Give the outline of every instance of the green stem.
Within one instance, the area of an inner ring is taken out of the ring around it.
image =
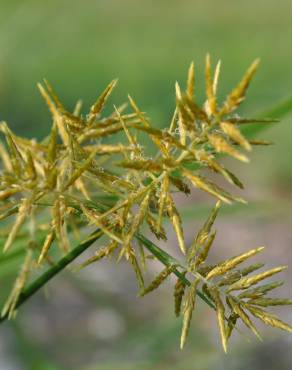
[[[16,309],[20,306],[39,290],[50,280],[80,255],[98,239],[102,236],[103,232],[98,229],[89,236],[89,237],[82,242],[50,268],[43,274],[34,281],[20,294],[16,304]],[[136,239],[143,243],[144,246],[162,263],[167,266],[170,265],[182,265],[177,260],[157,246],[139,232],[135,234]],[[191,285],[190,281],[178,270],[174,268],[173,273],[188,286]],[[212,308],[215,309],[214,304],[198,289],[197,293],[200,298]],[[4,321],[8,318],[8,313],[0,318],[0,323]]]
[[[180,265],[182,264],[166,252],[157,246],[144,236],[140,233],[136,233],[135,236],[156,258],[166,266],[173,265]],[[173,273],[185,284],[190,287],[191,283],[180,271],[175,268],[174,270],[173,268]],[[208,304],[211,308],[216,309],[214,305],[201,291],[197,289],[197,294],[204,302]]]
[[[86,239],[78,245],[62,258],[54,265],[34,281],[25,289],[23,290],[18,299],[15,308],[17,308],[23,304],[29,298],[35,293],[39,290],[50,280],[61,271],[69,264],[81,254],[89,247],[98,239],[103,235],[102,231],[98,229],[94,232]],[[7,319],[8,313],[0,318],[0,323]]]

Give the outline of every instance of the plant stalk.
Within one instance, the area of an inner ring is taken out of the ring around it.
[[[81,254],[88,248],[98,239],[103,235],[102,231],[99,229],[97,229],[86,239],[78,245],[62,258],[54,265],[45,272],[23,290],[19,296],[15,308],[17,308],[23,304],[29,298],[39,290],[49,281],[62,270]],[[0,323],[4,321],[8,318],[8,313],[0,318]]]
[[[140,233],[136,233],[135,236],[150,252],[151,253],[162,263],[166,266],[173,265],[180,265],[180,262],[178,261],[166,252],[157,246],[144,236]],[[175,267],[172,272],[187,286],[191,286],[191,282],[178,270]],[[214,305],[201,291],[197,289],[196,291],[198,296],[213,309],[217,309]]]
[[[34,294],[39,290],[49,281],[80,255],[104,234],[100,229],[97,229],[86,239],[78,245],[62,258],[54,265],[45,272],[23,290],[18,299],[16,305],[16,309],[24,303]],[[157,246],[139,232],[135,234],[136,239],[143,243],[143,244],[149,251],[152,254],[162,263],[166,266],[173,265],[181,265],[178,261],[166,252]],[[190,281],[178,270],[174,267],[173,272],[181,281],[188,286],[191,285]],[[197,293],[200,298],[212,308],[215,309],[214,304],[198,289]],[[0,323],[4,321],[8,318],[8,313],[0,318]]]

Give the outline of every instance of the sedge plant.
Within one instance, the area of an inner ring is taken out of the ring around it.
[[[24,236],[26,241],[22,251],[23,260],[14,284],[1,312],[1,321],[14,317],[19,306],[103,236],[103,245],[98,247],[90,258],[81,263],[80,269],[106,258],[127,261],[135,274],[140,295],[144,296],[157,288],[172,274],[177,278],[173,288],[175,316],[182,316],[181,348],[185,346],[198,297],[213,310],[217,317],[219,331],[224,352],[233,331],[240,321],[259,339],[260,334],[254,322],[255,318],[270,326],[292,332],[292,328],[267,309],[271,306],[290,305],[292,300],[269,296],[270,292],[282,285],[282,281],[271,282],[267,279],[283,271],[286,266],[263,270],[263,263],[252,263],[252,257],[262,252],[264,247],[255,248],[216,263],[208,263],[208,255],[216,240],[216,232],[213,227],[221,204],[245,203],[244,199],[231,193],[211,180],[209,175],[214,172],[236,188],[243,189],[242,181],[221,162],[222,154],[243,162],[249,162],[248,154],[255,145],[268,145],[266,141],[246,139],[241,129],[246,124],[268,124],[274,120],[244,118],[235,113],[245,96],[250,82],[258,66],[258,60],[252,63],[242,79],[220,105],[217,100],[217,88],[220,70],[220,61],[212,73],[210,56],[206,56],[205,72],[206,100],[202,107],[196,101],[194,63],[190,65],[185,89],[175,84],[176,106],[169,128],[163,129],[152,126],[146,115],[129,95],[130,110],[126,112],[127,104],[113,108],[112,114],[104,115],[104,107],[117,81],[112,81],[97,99],[86,116],[81,114],[81,102],[77,103],[72,113],[65,108],[48,82],[37,85],[51,113],[52,123],[50,134],[41,141],[16,136],[5,122],[1,122],[0,129],[6,142],[0,145],[1,166],[0,181],[0,218],[3,226],[0,234],[5,236],[3,251],[8,255],[13,254],[16,241]],[[192,187],[209,194],[214,200],[214,207],[190,244],[186,242],[181,214],[174,195],[178,192],[188,195]],[[166,247],[159,247],[154,240],[167,240],[166,221],[173,225],[181,258],[173,258]],[[145,283],[145,270],[151,261],[150,257],[162,262],[161,272],[149,283]],[[138,139],[140,133],[152,141],[157,151],[155,157],[149,157],[146,150]],[[84,236],[92,228],[90,235]],[[34,280],[30,277],[38,274]]]

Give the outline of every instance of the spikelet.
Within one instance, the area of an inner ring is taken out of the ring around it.
[[[30,180],[35,180],[37,176],[37,173],[36,168],[32,154],[30,150],[28,149],[27,148],[26,155],[26,171],[27,175]]]
[[[128,258],[132,266],[134,271],[139,285],[140,291],[144,291],[145,289],[144,280],[142,272],[136,257],[134,252],[133,248],[129,247],[127,253],[128,251]]]
[[[22,167],[24,163],[24,160],[15,142],[12,134],[6,123],[7,122],[1,122],[1,129],[3,132],[5,136],[10,155],[10,162],[13,169],[13,170],[18,177],[22,177]]]
[[[227,291],[228,292],[236,290],[246,289],[253,285],[254,285],[268,277],[273,276],[273,275],[283,271],[288,267],[286,266],[283,266],[275,268],[266,271],[262,273],[249,277],[244,277],[235,283],[230,286]]]
[[[225,134],[229,136],[230,140],[231,139],[243,147],[245,150],[250,151],[252,148],[250,144],[244,137],[241,133],[236,127],[233,123],[227,122],[220,122],[220,126]]]
[[[150,134],[150,136],[153,141],[156,145],[161,151],[163,155],[168,155],[168,151],[165,144],[157,137],[157,133],[161,130],[154,130],[154,129],[150,127],[150,124],[138,107],[134,100],[133,99],[129,94],[128,97],[131,105],[141,122],[142,124],[143,122],[144,127],[142,127],[142,125],[134,126],[138,129],[143,129]]]
[[[55,233],[54,230],[51,230],[47,236],[42,247],[40,255],[38,260],[38,264],[41,264],[46,256],[53,242],[55,237]]]
[[[219,60],[216,65],[214,74],[213,85],[213,94],[216,95],[217,91],[218,82],[220,73],[221,65],[221,60]]]
[[[187,122],[183,113],[183,106],[181,102],[182,98],[182,95],[180,87],[177,81],[175,85],[176,94],[177,106],[179,116],[178,127],[179,125],[180,141],[182,145],[185,145],[186,143],[186,130]]]
[[[249,305],[245,305],[251,313],[267,325],[292,333],[292,327],[276,317],[275,315],[271,315],[271,314],[261,309],[253,307]]]
[[[84,163],[77,169],[73,172],[71,176],[63,187],[62,190],[63,191],[67,190],[86,170],[90,167],[95,156],[96,156],[97,150],[94,150],[88,157]]]
[[[221,263],[212,270],[210,271],[206,277],[207,281],[208,280],[215,277],[216,276],[221,275],[231,270],[239,264],[243,262],[249,258],[255,255],[260,252],[264,249],[264,247],[261,247],[254,249],[242,254],[235,257],[229,259]]]
[[[99,248],[97,252],[91,257],[84,262],[79,266],[80,269],[85,267],[89,265],[102,259],[102,258],[110,256],[116,250],[119,245],[115,240],[111,241],[110,242],[107,246]]]
[[[168,196],[169,186],[169,178],[167,174],[163,177],[161,184],[159,202],[159,209],[158,213],[157,226],[156,225],[157,232],[160,232],[161,230],[163,217]]]
[[[47,79],[45,79],[43,80],[46,87],[56,106],[61,112],[65,111],[65,109],[54,90],[50,84]]]
[[[239,152],[222,137],[218,135],[214,134],[209,134],[208,137],[210,144],[213,146],[217,153],[224,153],[229,155],[241,161],[246,163],[250,161],[249,160],[246,156]]]
[[[243,322],[255,335],[258,339],[262,340],[262,339],[258,331],[255,326],[252,322],[249,317],[244,311],[240,305],[230,296],[227,298],[229,303],[230,304],[233,311],[240,317]]]
[[[263,267],[265,265],[262,263],[255,263],[257,264],[253,264],[242,269],[241,269],[240,273],[241,271],[241,276],[245,276]]]
[[[249,68],[243,78],[234,90],[227,97],[221,109],[220,114],[221,116],[227,114],[231,113],[233,110],[237,108],[239,104],[243,101],[245,94],[250,82],[256,71],[259,63],[259,59],[256,59]]]
[[[191,321],[192,317],[193,311],[195,307],[196,289],[198,284],[201,280],[197,279],[192,282],[192,283],[186,294],[185,305],[184,303],[183,320],[183,324],[180,343],[180,347],[182,350],[184,346],[188,335]]]
[[[161,225],[159,232],[157,230],[157,221],[149,212],[146,216],[146,221],[148,225],[151,232],[155,235],[157,239],[162,239],[166,241],[167,240],[166,233],[163,227]]]
[[[174,297],[175,309],[175,313],[176,317],[180,316],[182,301],[185,291],[185,287],[186,287],[185,283],[179,278],[178,278],[175,285],[174,290]],[[183,276],[185,276],[185,273],[183,273]]]
[[[149,286],[144,289],[140,294],[142,296],[143,296],[156,289],[162,284],[173,271],[175,267],[176,266],[170,265],[169,265],[165,267],[157,276],[149,285]]]
[[[210,55],[208,54],[207,53],[206,60],[205,74],[206,86],[207,102],[209,111],[210,110],[211,115],[215,115],[217,111],[217,106],[216,97],[214,91],[214,85],[212,80],[211,71]]]
[[[242,299],[245,298],[255,299],[263,296],[264,295],[268,292],[277,288],[283,285],[283,282],[281,281],[277,281],[272,283],[262,285],[258,287],[251,289],[247,290],[243,292],[238,295],[238,298]]]
[[[64,221],[65,209],[64,200],[60,197],[58,197],[55,201],[52,211],[53,223],[53,227],[61,250],[66,253],[70,248],[69,243],[66,232],[64,230],[65,224],[64,226]]]
[[[110,83],[99,97],[92,107],[91,107],[88,118],[88,124],[91,125],[102,110],[107,100],[117,83],[117,79],[114,80],[110,82]]]
[[[188,251],[187,258],[188,262],[190,263],[193,258],[194,258],[200,247],[204,244],[208,237],[210,233],[212,227],[218,214],[221,204],[220,200],[218,201],[215,206],[212,210],[208,218],[201,229],[199,231],[194,241]],[[209,248],[210,248],[215,237],[215,234],[210,241],[210,245],[206,248],[208,248],[201,257],[200,260],[205,254],[205,258],[207,257]],[[198,265],[200,264],[195,264]]]
[[[8,318],[10,319],[14,317],[18,299],[25,284],[27,280],[31,266],[32,260],[32,253],[31,249],[28,249],[20,271],[18,276],[15,282],[11,292],[2,310],[1,315],[2,317],[8,314]]]
[[[167,202],[167,211],[172,224],[176,234],[178,240],[179,246],[183,254],[187,253],[186,252],[186,249],[183,231],[181,218],[179,213],[176,208],[174,204],[174,202],[170,195],[168,193]]]
[[[225,179],[230,183],[240,188],[241,189],[245,188],[244,187],[242,183],[235,174],[230,171],[217,161],[215,160],[213,155],[210,154],[203,150],[199,150],[201,151],[198,151],[196,156],[198,160],[199,160],[210,169],[218,173],[222,174]]]
[[[225,325],[225,309],[218,290],[214,287],[211,291],[211,294],[215,303],[216,307],[217,318],[221,339],[223,349],[226,354],[227,350],[227,337]]]
[[[9,234],[7,239],[3,248],[3,252],[6,252],[12,245],[15,239],[18,232],[25,220],[29,213],[31,205],[31,200],[26,198],[23,198],[19,207],[15,222],[12,227]]]
[[[183,174],[190,180],[195,187],[200,189],[214,196],[218,199],[225,203],[230,204],[234,201],[239,201],[237,202],[245,203],[245,201],[239,197],[235,197],[230,194],[222,189],[218,186],[205,178],[201,176],[192,174],[191,172],[184,170],[183,169]]]
[[[10,158],[10,157],[5,148],[0,141],[0,156],[5,169],[7,170],[5,171],[12,172],[13,170],[12,164]]]
[[[148,207],[150,198],[150,192],[147,192],[145,196],[141,203],[140,208],[138,212],[135,216],[132,223],[131,224],[129,232],[126,236],[124,242],[124,246],[128,245],[132,239],[135,233],[139,228],[143,221],[147,212]]]
[[[186,93],[189,98],[189,99],[193,99],[194,95],[195,81],[195,70],[194,63],[193,61],[190,65],[188,72],[187,85]]]
[[[135,161],[123,161],[118,163],[118,166],[125,168],[133,169],[141,171],[145,171],[158,172],[162,170],[162,165],[152,160],[140,160],[136,159]]]
[[[88,219],[91,223],[95,225],[103,231],[103,233],[110,237],[113,240],[120,244],[123,244],[123,242],[120,236],[113,232],[103,224],[102,220],[101,220],[99,215],[94,211],[82,205],[81,204],[81,208],[83,213]]]
[[[255,298],[257,299],[252,299],[247,303],[254,305],[262,307],[277,306],[286,305],[290,305],[292,304],[292,300],[290,299],[269,298],[268,298]]]
[[[58,128],[58,130],[64,144],[68,145],[69,141],[68,132],[67,134],[62,116],[56,107],[54,103],[47,92],[44,88],[39,82],[37,85],[39,90],[49,109],[51,113],[54,120],[54,122]]]
[[[137,143],[133,136],[129,130],[121,114],[118,109],[114,106],[115,111],[120,122],[124,130],[129,142],[130,142],[131,145],[136,146],[137,144]]]
[[[233,312],[234,313],[231,313],[227,320],[226,332],[226,336],[228,340],[229,339],[236,325],[237,321],[239,317],[238,315]]]
[[[227,286],[228,286],[234,283],[239,280],[242,276],[241,272],[238,270],[234,270],[236,271],[229,271],[225,274],[224,275],[217,283],[218,287]],[[212,269],[209,270],[209,271],[210,272]]]
[[[210,235],[210,236],[194,260],[190,265],[191,270],[194,269],[195,269],[203,263],[206,259],[208,255],[210,249],[213,243],[216,236],[216,232]]]

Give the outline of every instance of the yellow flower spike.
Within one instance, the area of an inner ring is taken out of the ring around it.
[[[0,143],[0,156],[5,169],[9,172],[12,172],[13,170],[12,164],[8,153],[7,152],[4,146],[3,146],[1,142]]]
[[[23,175],[22,170],[23,170],[24,160],[14,140],[12,132],[11,132],[6,123],[7,122],[1,122],[1,130],[4,134],[6,139],[7,144],[10,154],[10,162],[14,171],[19,178]]]
[[[75,107],[74,108],[73,114],[74,116],[79,117],[80,115],[83,103],[83,102],[80,98],[76,103]]]
[[[227,337],[225,325],[225,309],[220,296],[219,291],[215,288],[211,290],[211,294],[214,300],[216,307],[217,318],[221,339],[223,349],[226,354],[227,352]]]
[[[255,335],[258,339],[262,341],[262,339],[258,331],[255,326],[252,322],[249,317],[244,311],[240,305],[230,296],[228,298],[228,302],[229,302],[234,312],[240,317],[243,322]]]
[[[218,213],[221,205],[221,201],[218,201],[215,206],[212,210],[208,218],[201,229],[200,229],[195,238],[188,251],[187,257],[188,263],[190,263],[203,244],[205,243],[209,236],[212,227],[214,223]],[[208,251],[212,244],[215,237],[216,233],[213,233],[213,236],[209,238],[209,245],[204,246],[206,249],[200,259],[202,258],[206,258],[208,253]]]
[[[200,252],[196,257],[193,263],[191,263],[191,267],[192,269],[197,267],[205,261],[211,248],[213,243],[216,236],[216,231],[213,233],[212,233],[202,248]]]
[[[264,307],[275,306],[290,305],[292,304],[292,300],[290,299],[272,298],[255,298],[257,299],[252,299],[247,303],[257,306]]]
[[[246,290],[239,294],[238,297],[239,299],[248,298],[250,299],[262,297],[264,295],[268,292],[277,288],[283,285],[283,281],[278,281],[271,283],[262,285],[255,288]]]
[[[88,120],[88,124],[89,126],[93,124],[95,120],[102,110],[108,98],[112,92],[116,85],[118,81],[119,80],[115,79],[110,82],[110,83],[92,106],[90,110]]]
[[[26,198],[22,199],[19,207],[15,222],[12,227],[10,231],[7,239],[5,243],[3,248],[3,252],[6,252],[12,245],[16,237],[19,230],[23,224],[25,220],[25,219],[29,214],[29,213],[31,206],[31,201],[32,200]]]
[[[245,150],[250,151],[252,150],[252,148],[250,144],[244,137],[236,127],[233,123],[227,122],[220,122],[220,126],[225,134],[226,134],[233,140],[244,148]]]
[[[99,248],[97,252],[95,254],[80,265],[79,264],[79,269],[84,268],[91,264],[100,260],[105,257],[108,257],[113,254],[113,252],[118,248],[119,244],[114,240],[112,240],[107,246]]]
[[[136,257],[134,251],[132,247],[130,247],[127,252],[128,252],[128,259],[132,266],[139,284],[140,291],[144,291],[145,287],[144,284],[144,280],[142,272]]]
[[[92,162],[95,157],[97,153],[98,149],[96,149],[91,153],[81,166],[74,171],[71,176],[63,186],[61,192],[65,191],[72,185],[73,185],[76,180],[80,178],[80,177],[92,164]]]
[[[206,91],[208,108],[210,111],[211,115],[216,115],[217,109],[217,105],[216,98],[214,90],[214,86],[211,74],[211,67],[210,56],[211,55],[207,54],[206,59],[205,75],[206,85]]]
[[[237,86],[232,91],[227,97],[221,109],[220,114],[221,116],[230,113],[238,107],[240,103],[244,100],[245,94],[250,82],[254,75],[258,67],[260,59],[256,59],[249,68],[243,78]]]
[[[65,109],[54,90],[50,84],[47,79],[43,79],[43,81],[49,94],[52,98],[58,110],[62,112],[66,110]]]
[[[221,60],[219,60],[216,65],[214,74],[213,85],[213,94],[216,96],[218,84],[219,77],[220,73],[221,65]]]
[[[190,100],[194,98],[195,78],[195,68],[194,63],[193,61],[190,65],[188,72],[187,85],[186,93]]]
[[[160,140],[157,136],[162,136],[161,130],[153,129],[151,126],[149,122],[145,117],[145,114],[139,109],[137,105],[133,99],[129,94],[128,97],[131,106],[134,110],[141,122],[144,126],[138,124],[138,126],[134,125],[134,127],[141,130],[143,129],[150,134],[151,139],[152,139],[155,144],[159,149],[160,150],[162,155],[167,156],[168,156],[168,154],[167,143]]]
[[[147,192],[142,201],[138,212],[135,216],[131,224],[129,232],[126,236],[124,241],[124,245],[127,246],[131,241],[136,231],[138,230],[142,223],[147,213],[149,204],[150,196],[150,192]]]
[[[265,247],[261,247],[254,249],[247,252],[239,255],[235,257],[229,259],[223,262],[210,271],[206,277],[207,280],[211,279],[219,275],[221,275],[231,270],[239,264],[240,264],[249,258],[261,252],[264,248]]]
[[[223,137],[216,134],[208,134],[208,138],[211,145],[213,146],[217,153],[224,153],[229,155],[243,162],[248,163],[249,159],[244,155],[233,148],[233,146],[228,143]]]
[[[163,177],[161,184],[160,190],[159,205],[158,216],[156,230],[157,228],[157,232],[160,232],[161,230],[162,223],[167,201],[167,196],[169,189],[169,178],[167,174]]]
[[[168,194],[167,199],[167,211],[171,222],[175,231],[178,240],[179,246],[183,254],[186,254],[186,249],[183,231],[181,218],[179,213],[176,208],[173,200],[171,196]]]
[[[123,242],[121,238],[116,234],[106,227],[100,219],[99,215],[94,211],[89,209],[82,205],[81,204],[81,208],[84,214],[92,224],[96,225],[99,228],[108,236],[113,240],[120,244],[123,244]]]
[[[267,325],[292,333],[292,327],[276,317],[276,316],[269,313],[261,309],[253,307],[249,305],[245,305],[248,309],[253,315],[254,316],[259,319]]]
[[[183,174],[188,178],[195,187],[200,189],[214,196],[218,199],[225,203],[230,204],[234,201],[237,201],[242,203],[246,203],[242,198],[236,197],[233,196],[219,187],[215,184],[205,178],[201,176],[192,174],[190,171],[184,170],[183,169]]]
[[[182,95],[180,87],[177,81],[175,84],[176,97],[178,113],[179,117],[178,124],[180,136],[180,141],[182,145],[185,145],[186,143],[186,127],[185,129],[186,123],[182,114],[181,109],[180,103],[182,100]]]
[[[168,266],[166,266],[157,276],[149,285],[150,286],[146,287],[143,291],[141,291],[140,295],[143,296],[158,288],[167,278],[173,271],[174,267],[175,266],[170,265]]]
[[[53,242],[55,237],[55,233],[54,230],[51,230],[47,236],[42,247],[40,255],[38,259],[38,264],[40,265],[43,261],[47,255],[48,252]]]
[[[186,286],[184,282],[179,278],[178,278],[175,285],[174,290],[175,311],[175,313],[176,317],[180,316],[181,310],[182,301],[185,291]],[[186,273],[183,273],[183,275],[184,277]]]
[[[189,289],[186,294],[185,305],[184,303],[183,320],[183,325],[181,334],[180,347],[182,349],[184,348],[187,338],[189,331],[191,321],[194,308],[195,308],[196,288],[200,281],[199,279],[195,279],[192,283]]]
[[[249,277],[245,277],[241,279],[235,283],[230,286],[227,291],[228,292],[236,290],[246,289],[253,285],[257,284],[258,282],[283,271],[288,268],[286,267],[288,266],[282,266],[275,268],[271,269],[259,274]]]
[[[37,86],[50,111],[54,121],[58,127],[59,133],[61,137],[64,144],[67,145],[69,144],[69,139],[68,134],[65,127],[63,118],[61,114],[58,110],[48,93],[40,83],[38,83]]]
[[[122,125],[129,142],[130,142],[131,145],[135,147],[137,144],[137,143],[134,137],[129,130],[121,114],[118,109],[114,106],[115,111],[118,118],[121,124]]]
[[[34,161],[33,156],[30,150],[28,149],[27,148],[26,155],[26,171],[30,180],[35,180],[37,176],[37,173]]]
[[[8,314],[8,318],[10,319],[15,317],[15,312],[17,301],[27,280],[32,263],[32,250],[28,249],[25,256],[22,266],[17,278],[16,279],[14,285],[8,298],[5,303],[1,312],[2,317]]]

